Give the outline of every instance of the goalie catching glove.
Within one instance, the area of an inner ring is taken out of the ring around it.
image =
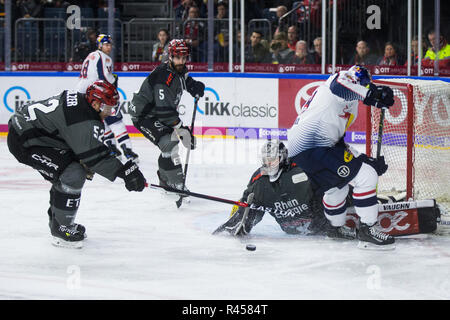
[[[141,191],[145,188],[146,182],[145,178],[139,169],[136,163],[130,160],[120,169],[117,175],[118,177],[122,178],[125,182],[126,189],[129,191]]]
[[[367,105],[372,106],[379,108],[388,108],[394,104],[394,95],[392,89],[386,86],[377,86],[371,83],[369,85],[370,87],[366,97],[363,102]]]

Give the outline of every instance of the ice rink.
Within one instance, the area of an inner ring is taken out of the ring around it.
[[[0,194],[2,221],[0,225],[0,299],[162,299],[166,300],[195,299],[231,300],[240,299],[269,299],[280,300],[303,299],[450,299],[450,237],[432,235],[425,239],[398,239],[396,250],[383,252],[358,250],[356,241],[338,242],[321,237],[291,236],[284,234],[270,215],[253,229],[249,239],[239,240],[225,235],[212,237],[211,232],[228,218],[231,209],[230,205],[195,198],[177,210],[175,203],[176,197],[170,197],[150,188],[140,193],[128,192],[120,179],[112,183],[97,174],[93,181],[86,181],[76,221],[86,226],[88,236],[81,250],[58,248],[51,245],[47,214],[50,185],[34,170],[18,163],[8,151],[5,137],[0,137]],[[256,155],[263,141],[223,139],[199,139],[198,148],[192,152],[186,185],[191,191],[235,200],[239,198],[253,172],[260,165]],[[158,183],[156,177],[158,149],[143,138],[132,138],[133,145],[141,160],[140,166],[149,183]],[[252,252],[245,249],[247,242],[256,245],[256,251]]]

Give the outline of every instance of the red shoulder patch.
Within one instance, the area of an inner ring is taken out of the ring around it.
[[[166,81],[166,85],[169,86],[170,86],[171,83],[173,79],[173,74],[171,73],[169,73],[168,79]]]
[[[291,167],[296,167],[297,165],[295,162],[291,162]]]
[[[259,179],[262,175],[260,172],[259,174],[252,178],[252,183]]]

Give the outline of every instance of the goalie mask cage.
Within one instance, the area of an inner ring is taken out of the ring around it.
[[[381,153],[389,167],[387,172],[379,178],[378,189],[379,194],[394,194],[405,191],[408,199],[435,199],[445,213],[450,214],[450,83],[434,80],[418,80],[403,78],[405,79],[384,79],[380,81],[373,81],[378,85],[386,85],[392,88],[395,96],[395,103],[386,111],[382,136]],[[366,128],[366,154],[376,158],[380,113],[380,109],[371,106],[367,109]]]

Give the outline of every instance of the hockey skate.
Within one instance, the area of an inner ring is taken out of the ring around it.
[[[76,224],[71,225],[71,227],[80,232],[84,237],[85,240],[87,237],[86,229],[82,224],[78,224],[74,223]],[[52,212],[50,208],[49,207],[47,214],[48,213],[49,221],[49,225],[50,231],[52,228],[52,221],[53,217],[52,216]]]
[[[131,159],[133,162],[138,163],[139,163],[139,158],[137,154],[133,152],[131,148],[127,148],[126,145],[122,144],[121,147],[121,148],[123,151],[123,155],[127,161]]]
[[[326,233],[326,237],[331,239],[346,240],[352,240],[356,239],[356,229],[348,227],[344,225],[339,227],[329,226]]]
[[[158,169],[157,173],[159,180],[159,185],[165,187],[169,187],[175,189],[181,190],[182,188],[182,183],[173,184],[168,182],[164,180],[160,173]],[[177,193],[164,190],[161,190],[161,193],[170,197],[174,199],[178,199],[180,195],[182,198],[183,203],[190,203],[190,197],[181,194],[177,194]],[[189,191],[186,186],[182,189],[185,191]]]
[[[53,219],[51,210],[49,208],[48,212],[49,220],[49,227],[51,232],[52,238],[52,244],[56,246],[64,247],[69,248],[82,248],[83,244],[82,241],[87,238],[86,229],[83,225],[79,224],[74,224],[69,226],[59,225],[55,218]]]
[[[379,230],[375,224],[370,226],[361,222],[358,232],[357,238],[359,239],[358,248],[362,249],[375,250],[390,250],[395,249],[395,238]]]

